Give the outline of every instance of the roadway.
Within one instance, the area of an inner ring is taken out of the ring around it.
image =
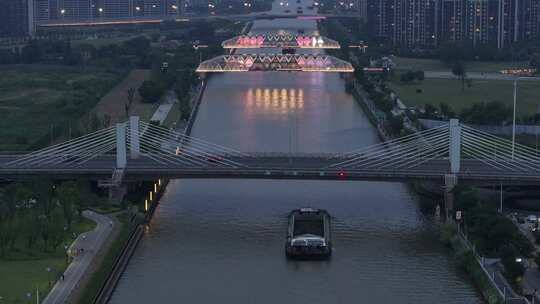
[[[451,173],[448,158],[434,159],[411,158],[407,160],[418,165],[402,167],[390,165],[391,159],[368,158],[370,165],[337,167],[331,165],[350,159],[336,154],[297,154],[289,155],[285,153],[252,153],[245,156],[211,156],[185,157],[169,155],[165,158],[150,154],[144,154],[138,159],[129,159],[124,173],[124,180],[155,180],[159,178],[247,178],[280,179],[359,180],[371,180],[400,182],[414,180],[427,180],[444,181],[444,176]],[[59,179],[66,179],[84,176],[95,180],[111,178],[115,165],[114,155],[91,159],[82,164],[76,165],[67,162],[55,164],[6,166],[7,161],[13,161],[18,156],[0,156],[0,177],[7,180],[32,178],[38,176],[48,176]],[[461,170],[457,175],[460,181],[476,183],[536,184],[540,182],[540,171],[503,171],[487,164],[490,160],[462,159]]]
[[[480,80],[515,80],[517,76],[503,74],[499,73],[491,73],[471,72],[467,72],[466,77],[467,79]],[[459,78],[449,71],[425,71],[425,78],[430,79],[457,79]],[[540,81],[540,77],[521,77],[519,81]]]
[[[73,290],[77,288],[81,279],[94,259],[97,253],[113,229],[110,223],[111,221],[109,217],[87,210],[83,212],[83,216],[97,223],[95,229],[80,235],[78,237],[71,246],[71,250],[84,249],[84,253],[74,256],[72,261],[64,272],[64,280],[58,280],[42,303],[45,304],[55,304],[66,303]]]
[[[158,18],[151,17],[147,18],[127,18],[123,19],[97,18],[93,20],[73,21],[57,20],[50,22],[37,24],[37,26],[41,28],[70,27],[99,26],[110,26],[136,24],[158,24],[167,21],[186,22],[202,20],[222,19],[238,21],[250,21],[260,19],[299,19],[315,19],[338,18],[359,18],[359,15],[349,14],[309,14],[307,11],[306,14],[283,13],[254,12],[256,13],[231,15],[216,15],[194,16],[170,16]]]

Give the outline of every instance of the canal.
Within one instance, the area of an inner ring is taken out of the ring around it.
[[[173,180],[169,185],[150,225],[121,279],[110,303],[391,303],[482,303],[478,292],[455,267],[445,249],[439,244],[436,226],[428,213],[420,211],[417,198],[404,184],[377,182],[238,180]],[[194,136],[244,151],[257,152],[333,152],[348,151],[377,142],[376,132],[351,96],[345,93],[343,80],[336,74],[256,72],[214,75],[209,81],[193,131]],[[330,261],[287,261],[284,252],[287,213],[292,209],[305,206],[327,209],[333,217],[334,253]],[[256,22],[252,30],[292,28],[317,29],[314,21],[273,20]],[[275,2],[274,10],[285,9]],[[297,3],[290,1],[292,11]]]

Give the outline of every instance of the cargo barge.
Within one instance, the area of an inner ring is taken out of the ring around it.
[[[288,258],[326,258],[330,257],[332,253],[330,216],[327,211],[321,209],[305,208],[292,210],[288,217],[288,226],[286,246],[285,250]]]

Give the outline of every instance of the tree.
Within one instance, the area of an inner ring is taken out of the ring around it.
[[[141,57],[143,57],[151,48],[151,41],[147,38],[144,36],[139,36],[134,38],[133,38],[123,42],[121,48],[123,53],[127,55],[135,55]]]
[[[162,86],[158,83],[154,81],[150,80],[145,80],[141,85],[138,90],[139,94],[142,98],[142,100],[146,103],[154,103],[158,101],[164,92],[164,90]]]
[[[22,48],[21,55],[21,59],[22,63],[29,64],[35,63],[40,61],[41,60],[43,55],[43,51],[39,43],[35,40],[31,40],[27,45]]]
[[[414,78],[418,80],[419,81],[423,81],[425,78],[425,72],[421,70],[418,70],[414,72]]]
[[[127,91],[127,103],[125,104],[125,108],[126,116],[130,115],[129,114],[129,110],[134,100],[135,94],[135,89],[130,87]]]
[[[407,84],[415,80],[415,76],[414,72],[410,71],[408,71],[406,72],[401,74],[400,77],[400,81]]]
[[[460,61],[456,61],[452,67],[452,73],[461,80],[462,84],[462,92],[464,91],[465,87],[466,72],[464,63]]]
[[[395,116],[391,115],[389,122],[393,134],[399,134],[403,128],[403,118],[400,116]]]
[[[467,108],[464,108],[461,113],[460,117],[463,121],[476,124],[481,124],[500,125],[509,119],[512,112],[511,108],[500,102],[494,101],[495,102],[481,103],[476,103]]]
[[[437,110],[433,105],[426,103],[424,106],[424,116],[429,119],[431,118],[435,118],[437,111]]]
[[[73,220],[74,211],[77,205],[81,198],[80,196],[80,192],[75,182],[64,182],[58,187],[57,192],[57,196],[60,203],[62,207],[63,212],[63,216],[66,222],[67,228],[71,229],[72,224]]]
[[[537,52],[530,55],[529,64],[530,66],[539,70],[540,70],[540,53]],[[540,72],[540,71],[536,71],[539,72]]]
[[[445,103],[440,103],[439,107],[442,115],[448,118],[452,118],[455,117],[455,113],[449,105]]]

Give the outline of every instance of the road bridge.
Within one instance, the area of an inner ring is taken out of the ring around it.
[[[451,178],[461,182],[503,184],[535,184],[540,182],[540,156],[534,149],[473,129],[454,120],[449,124],[345,153],[314,154],[260,153],[247,153],[218,145],[165,128],[142,122],[135,116],[128,121],[70,141],[26,154],[5,154],[0,156],[0,178],[6,180],[29,179],[40,175],[56,179],[66,179],[81,177],[99,180],[106,184],[115,185],[124,181],[153,180],[160,178],[242,178],[397,181],[428,180],[444,182]]]

